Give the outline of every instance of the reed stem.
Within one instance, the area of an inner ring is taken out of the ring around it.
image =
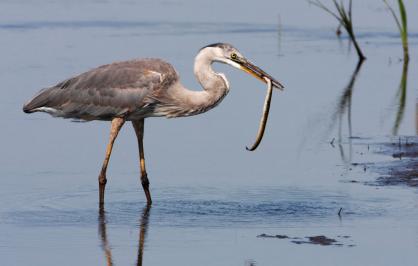
[[[366,58],[361,49],[357,41],[353,26],[352,11],[352,0],[349,0],[348,11],[342,2],[338,3],[337,0],[333,0],[334,5],[337,12],[333,11],[326,6],[319,0],[313,0],[309,2],[322,9],[331,15],[339,21],[340,25],[342,25],[345,30],[353,43],[359,58],[359,61],[364,61]]]

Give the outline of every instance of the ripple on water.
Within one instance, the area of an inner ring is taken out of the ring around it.
[[[191,193],[184,193],[185,188],[171,188],[163,190],[156,191],[154,203],[151,210],[150,221],[153,225],[177,227],[227,227],[232,225],[237,226],[299,226],[303,224],[331,221],[338,221],[338,210],[343,207],[345,219],[364,218],[383,215],[387,211],[384,199],[365,198],[360,195],[353,197],[349,195],[328,191],[303,190],[294,188],[263,189],[247,191],[237,190],[226,195],[220,192],[215,195],[199,188],[187,189]],[[85,207],[85,205],[71,206],[66,200],[75,200],[70,196],[57,201],[52,196],[50,201],[34,206],[42,206],[23,210],[4,212],[0,222],[24,226],[97,226],[98,212],[97,207]],[[116,225],[137,226],[145,203],[138,201],[138,191],[120,192],[122,200],[116,201],[107,201],[106,206],[106,218],[109,223]],[[96,197],[96,191],[87,194],[85,202],[93,202]],[[118,196],[113,194],[112,200]]]

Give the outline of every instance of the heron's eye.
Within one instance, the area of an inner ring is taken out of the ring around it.
[[[231,53],[231,56],[230,54],[231,59],[235,60],[236,58],[237,60],[237,54],[235,53]]]

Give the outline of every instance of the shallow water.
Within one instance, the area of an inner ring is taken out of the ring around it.
[[[339,40],[334,34],[336,23],[320,10],[303,1],[289,1],[237,4],[233,2],[209,3],[198,1],[156,1],[148,3],[101,1],[50,1],[40,4],[33,1],[3,1],[0,5],[0,77],[2,84],[0,107],[3,114],[0,161],[0,265],[103,265],[111,260],[116,265],[136,264],[153,265],[416,265],[418,241],[418,195],[415,186],[379,182],[396,168],[405,166],[404,161],[377,147],[389,147],[400,109],[398,88],[402,73],[402,50],[393,20],[380,3],[355,3],[355,16],[359,39],[368,60],[356,70],[356,55],[344,36]],[[192,74],[193,58],[200,47],[218,41],[230,42],[250,59],[284,83],[284,93],[274,93],[266,134],[257,152],[246,152],[245,146],[251,144],[257,128],[265,92],[264,85],[244,74],[221,65],[214,67],[226,74],[231,84],[231,92],[217,108],[203,115],[182,119],[147,119],[145,148],[154,204],[148,213],[138,179],[136,140],[132,128],[127,124],[117,140],[109,167],[105,211],[100,213],[97,204],[97,177],[108,138],[109,125],[103,122],[75,123],[38,114],[28,116],[21,111],[21,105],[39,89],[101,64],[137,57],[161,57],[174,64],[186,86],[200,89]],[[410,57],[405,107],[396,133],[414,140],[417,130],[417,73],[418,20],[410,15]],[[321,235],[341,241],[342,246],[297,245],[286,239],[257,238],[259,234],[284,235],[301,238]],[[404,1],[411,11],[418,8],[416,1]],[[356,71],[354,86],[348,88]]]

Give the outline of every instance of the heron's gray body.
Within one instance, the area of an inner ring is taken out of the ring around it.
[[[143,118],[156,116],[177,117],[195,115],[206,111],[217,105],[228,92],[228,83],[222,74],[216,73],[211,69],[211,63],[203,57],[197,59],[195,65],[196,75],[201,83],[206,89],[202,91],[191,91],[182,86],[178,75],[174,68],[168,63],[160,59],[140,59],[120,62],[104,65],[64,81],[52,87],[42,90],[24,106],[24,112],[46,112],[59,117],[86,120],[110,120],[116,117],[122,117],[126,120],[134,121]],[[199,74],[202,68],[209,72],[209,76]]]

